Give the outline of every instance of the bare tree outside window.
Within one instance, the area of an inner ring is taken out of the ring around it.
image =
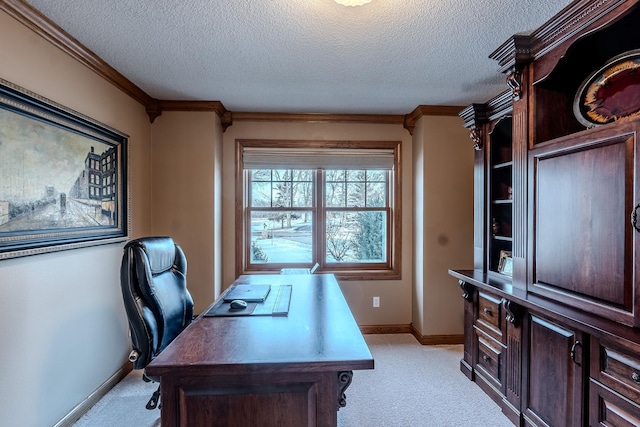
[[[251,181],[251,248],[252,262],[282,264],[301,262],[306,263],[311,262],[310,256],[315,241],[322,239],[326,253],[322,255],[324,263],[369,263],[386,262],[386,217],[389,213],[386,209],[388,175],[386,171],[350,170],[330,170],[325,172],[313,170],[257,170],[250,172]],[[316,203],[325,209],[325,222],[313,233],[314,212],[313,194],[314,182],[324,181],[325,199]]]

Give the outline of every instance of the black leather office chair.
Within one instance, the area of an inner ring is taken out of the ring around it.
[[[193,320],[193,301],[186,287],[186,277],[187,265],[186,258],[181,248],[169,237],[146,237],[130,241],[125,247],[121,267],[121,287],[131,335],[132,349],[128,359],[133,362],[134,369],[143,369]],[[147,409],[155,409],[158,405],[160,391],[159,387],[147,404]],[[150,378],[143,374],[144,381],[158,381],[158,378]]]

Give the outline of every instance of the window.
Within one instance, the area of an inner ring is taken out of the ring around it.
[[[237,144],[237,205],[236,219],[237,229],[236,250],[238,274],[257,272],[276,272],[283,268],[309,268],[318,262],[321,272],[332,272],[342,278],[398,278],[400,254],[400,217],[399,142],[258,141],[241,139]]]

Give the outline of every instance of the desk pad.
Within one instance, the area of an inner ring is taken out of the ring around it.
[[[250,315],[259,316],[287,316],[288,314],[292,289],[292,285],[273,285],[273,291],[269,293],[264,302],[248,302],[246,309],[230,309],[230,302],[226,302],[224,297],[218,300],[204,315],[206,317],[219,317],[242,316]]]
[[[247,303],[247,307],[244,309],[233,309],[230,307],[230,303],[225,303],[222,299],[212,307],[204,316],[208,317],[239,316],[252,315],[258,303]]]

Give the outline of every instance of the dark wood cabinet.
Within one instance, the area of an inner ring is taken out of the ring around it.
[[[460,369],[496,401],[511,420],[518,426],[640,426],[640,167],[640,31],[640,0],[576,0],[539,28],[527,34],[514,35],[489,56],[497,61],[507,80],[506,91],[484,103],[470,105],[460,113],[470,134],[475,151],[474,230],[474,270],[449,270],[459,280],[465,297],[465,350]]]
[[[614,127],[585,130],[577,135],[537,146],[530,153],[530,169],[532,176],[530,183],[530,218],[535,234],[531,236],[529,253],[532,277],[528,290],[593,312],[632,326],[639,326],[640,318],[634,297],[639,293],[635,270],[634,253],[639,250],[637,232],[631,224],[631,216],[634,211],[634,200],[640,200],[635,172],[635,160],[640,153],[636,139],[638,128],[637,121]]]
[[[584,406],[585,362],[588,358],[584,351],[588,351],[585,334],[532,313],[528,317],[528,334],[525,369],[525,386],[523,392],[524,402],[523,406],[525,425],[536,426],[582,426],[584,422]]]
[[[640,406],[635,402],[625,398],[621,395],[606,388],[592,380],[590,389],[591,395],[591,419],[590,417],[591,426],[609,426],[632,427],[640,426]]]
[[[505,92],[484,104],[472,104],[460,113],[465,121],[465,126],[471,129],[471,137],[476,143],[474,147],[476,151],[474,176],[475,182],[474,207],[475,224],[474,249],[475,268],[486,270],[499,275],[501,254],[506,253],[511,254],[513,247],[513,166],[512,119],[510,115],[512,108],[511,93]]]
[[[628,341],[600,339],[595,339],[591,341],[590,390],[590,422],[592,426],[603,425],[630,426],[640,426],[640,345]]]
[[[503,329],[505,321],[502,312],[501,298],[480,290],[477,295],[477,311],[476,320],[473,326],[474,330],[475,347],[477,351],[475,359],[476,381],[490,393],[498,395],[504,394],[504,367],[505,349]]]

